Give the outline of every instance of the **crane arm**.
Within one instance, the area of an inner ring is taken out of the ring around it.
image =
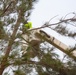
[[[41,30],[37,29],[39,30],[34,30],[30,31],[29,37],[27,32],[27,34],[23,34],[22,36],[25,40],[29,40],[31,42],[29,43],[33,45],[32,46],[38,45],[43,42],[45,41],[49,43],[60,50],[61,51],[63,52],[74,59],[76,62],[76,50],[72,51],[71,51],[70,47],[69,47],[54,37],[50,35],[49,35],[45,32],[42,30]],[[24,42],[25,42],[25,41],[24,40]],[[25,44],[24,45],[25,47]]]
[[[57,48],[68,55],[69,56],[73,58],[75,61],[76,59],[76,50],[72,51],[73,52],[70,52],[70,48],[66,45],[54,37],[50,35],[50,36],[45,32],[41,30],[37,30],[35,33],[36,36],[41,39],[42,38],[43,39]]]

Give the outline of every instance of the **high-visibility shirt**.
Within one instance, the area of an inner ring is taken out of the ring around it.
[[[27,29],[33,28],[32,27],[32,22],[28,22],[28,23],[24,25]]]

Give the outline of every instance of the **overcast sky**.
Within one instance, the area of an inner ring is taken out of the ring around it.
[[[76,12],[76,0],[39,0],[39,2],[38,3],[34,5],[34,9],[31,15],[30,20],[32,21],[33,25],[33,27],[38,27],[42,25],[46,22],[48,21],[53,17],[57,15],[59,15],[50,22],[53,23],[57,21],[62,17],[63,17],[67,14],[72,12]],[[55,32],[49,29],[44,29],[47,33],[53,36],[64,43],[65,44],[69,46],[74,45],[76,42],[76,41],[71,38],[66,37],[68,38],[61,36]],[[69,18],[73,16],[71,13],[69,16],[66,17]],[[76,31],[76,28],[75,29]]]
[[[51,18],[57,15],[61,16],[61,17],[66,15],[68,13],[72,12],[76,12],[76,0],[39,0],[37,4],[35,4],[34,9],[31,16],[31,21],[32,21],[34,26],[37,27],[40,25],[41,25],[45,22],[49,20]]]
[[[37,2],[38,3],[34,5],[34,10],[32,12],[30,19],[32,21],[33,25],[33,27],[38,27],[42,25],[46,22],[48,21],[53,17],[57,15],[59,15],[50,22],[52,23],[57,21],[62,17],[63,17],[67,14],[72,12],[76,12],[76,0],[40,0]],[[72,41],[68,41],[68,43],[65,42],[65,38],[61,38],[63,37],[59,38],[59,36],[56,32],[56,35],[55,32],[48,29],[46,29],[46,33],[47,32],[52,35],[59,39],[60,40],[61,40],[68,45],[72,44],[70,43],[74,44],[76,41],[72,40]],[[66,17],[69,18],[69,16],[72,17],[74,15],[71,14],[68,16]],[[68,39],[70,40],[72,38]],[[53,32],[55,33],[52,33]]]

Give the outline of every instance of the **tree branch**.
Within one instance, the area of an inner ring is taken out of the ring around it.
[[[13,2],[14,2],[16,1],[12,0],[9,4],[3,11],[0,15],[1,16],[3,16],[6,12],[6,10],[7,12],[9,8]]]
[[[30,29],[27,31],[30,31],[40,29],[52,26],[57,25],[61,23],[65,23],[69,21],[76,22],[76,18],[69,18],[71,19],[60,20],[62,21],[52,24],[45,25],[45,23],[43,26],[36,28]],[[75,25],[72,26],[76,27]]]
[[[13,44],[15,39],[16,33],[20,24],[21,15],[21,11],[19,14],[19,18],[18,18],[17,22],[13,31],[13,33],[10,38],[9,41],[9,43],[6,50],[5,55],[2,61],[1,61],[0,74],[1,75],[2,75],[3,72],[7,65],[6,66],[6,62],[9,61],[7,59],[11,50]]]
[[[71,71],[71,70],[63,66],[60,67],[60,68],[55,64],[57,63],[48,64],[45,62],[39,61],[41,62],[31,61],[24,61],[22,62],[17,63],[19,64],[12,63],[9,65],[15,65],[13,66],[20,65],[30,64],[34,65],[34,64],[38,66],[39,65],[47,68],[51,68],[55,71],[59,72],[60,75],[67,75],[68,72],[66,71]],[[54,61],[55,63],[55,60]]]

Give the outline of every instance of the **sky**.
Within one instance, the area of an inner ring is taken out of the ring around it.
[[[74,12],[76,13],[76,0],[39,0],[34,6],[34,8],[31,15],[30,20],[31,22],[32,20],[33,26],[34,27],[39,27],[43,25],[45,23],[49,21],[52,17],[56,16],[58,16],[54,18],[50,23],[54,23],[58,21],[60,21],[58,20],[66,15],[66,14]],[[52,30],[46,28],[46,29],[43,30],[48,33],[48,34],[53,36],[68,46],[72,46],[72,45],[76,44],[76,41],[71,38],[65,37],[60,35],[56,32]],[[66,17],[69,18],[70,18],[74,16],[73,14],[70,14]],[[71,28],[73,29],[72,26]],[[75,29],[76,31],[76,28]]]
[[[37,2],[38,3],[34,5],[34,9],[30,18],[33,23],[34,26],[37,27],[41,25],[47,21],[48,21],[53,17],[57,15],[60,17],[61,15],[61,17],[66,15],[67,14],[71,12],[76,12],[76,0],[40,0]]]
[[[50,23],[54,23],[58,21],[59,21],[59,19],[63,17],[67,14],[69,13],[76,12],[76,0],[39,0],[35,5],[34,3],[34,8],[31,15],[30,20],[31,22],[32,20],[33,26],[34,27],[38,27],[43,25],[44,23],[49,21],[52,17],[56,16],[58,16],[54,18]],[[48,29],[44,29],[44,31],[45,31],[49,34],[50,34],[55,37],[59,39],[59,40],[68,45],[70,45],[76,43],[76,41],[75,41],[70,38],[69,38],[69,42],[68,40],[65,40],[65,37],[64,38],[62,37],[59,35],[57,35],[59,34],[54,31]],[[68,16],[66,17],[69,18],[75,15],[71,14]],[[60,39],[59,36],[60,36],[61,37]],[[73,42],[70,41],[71,39],[72,41]],[[66,43],[65,41],[66,41],[68,42]],[[66,38],[67,39],[68,39],[68,37]]]

